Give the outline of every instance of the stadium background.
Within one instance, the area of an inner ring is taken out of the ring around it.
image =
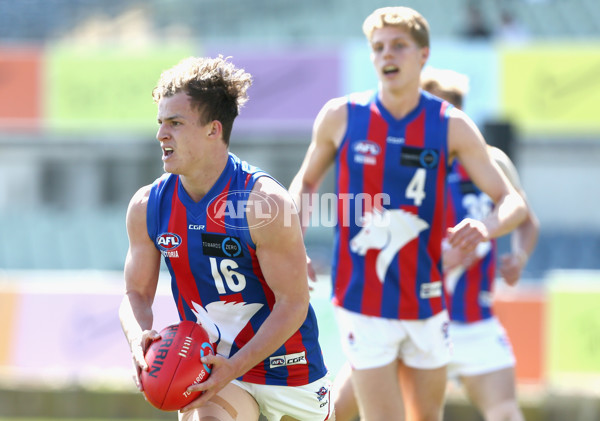
[[[233,132],[231,150],[270,172],[288,186],[306,150],[314,117],[326,99],[355,90],[371,88],[375,82],[360,24],[373,8],[392,4],[380,1],[308,0],[199,1],[169,0],[0,0],[0,345],[0,417],[143,419],[174,417],[152,409],[133,389],[128,351],[116,313],[123,289],[121,272],[127,245],[124,223],[126,204],[135,190],[161,174],[162,167],[154,135],[156,110],[150,94],[160,72],[186,56],[224,54],[254,75],[250,102],[242,111]],[[431,24],[432,42],[430,65],[457,70],[470,76],[471,88],[465,108],[482,129],[488,141],[505,149],[515,161],[530,201],[541,222],[540,240],[518,288],[499,287],[495,304],[515,347],[520,398],[528,420],[600,420],[600,247],[600,119],[596,113],[600,95],[600,4],[595,0],[416,0],[402,2],[419,10]],[[307,247],[322,278],[312,300],[318,313],[325,356],[332,373],[340,367],[339,347],[327,297],[332,228],[314,226],[307,232]],[[477,420],[459,390],[451,390],[446,420]],[[158,326],[174,321],[167,280],[162,278],[156,305]],[[467,34],[469,6],[481,10],[489,35],[476,37]],[[507,10],[521,26],[510,33],[501,30],[501,15]],[[321,192],[333,191],[332,178],[327,178]]]

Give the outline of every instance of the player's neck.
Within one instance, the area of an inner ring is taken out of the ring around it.
[[[392,90],[380,90],[379,94],[379,98],[382,104],[386,109],[394,118],[399,119],[403,118],[418,106],[420,99],[420,89],[404,89]]]
[[[191,174],[180,175],[181,182],[185,190],[193,201],[198,202],[204,197],[217,181],[223,172],[227,164],[229,155],[227,149],[219,153],[211,156],[204,164]]]

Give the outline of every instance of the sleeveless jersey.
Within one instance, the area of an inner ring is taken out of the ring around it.
[[[230,358],[251,339],[271,312],[276,299],[265,280],[256,256],[256,248],[251,238],[245,212],[249,195],[257,179],[268,174],[230,154],[225,169],[208,193],[197,203],[185,192],[178,175],[165,174],[153,183],[147,205],[147,224],[149,236],[161,252],[171,276],[172,293],[181,319],[201,322],[205,326],[216,327],[220,336],[217,352]],[[309,306],[308,315],[303,324],[277,351],[238,379],[251,383],[288,386],[306,385],[327,375],[318,339],[318,326],[313,308]]]
[[[453,276],[447,276],[445,282],[447,298],[447,303],[451,320],[461,322],[474,322],[492,317],[492,295],[496,266],[496,241],[492,239],[486,253],[469,268]],[[491,199],[477,188],[459,162],[455,159],[448,180],[448,196],[447,217],[448,227],[452,227],[467,217],[480,220],[486,217],[491,211],[494,205]]]
[[[334,254],[332,269],[333,304],[366,315],[395,319],[415,320],[429,318],[446,308],[442,284],[441,243],[446,225],[444,207],[447,170],[447,150],[448,104],[425,92],[421,93],[418,106],[405,117],[397,121],[383,106],[374,91],[351,94],[348,98],[348,127],[336,155],[336,188],[338,196],[338,221],[335,231]]]

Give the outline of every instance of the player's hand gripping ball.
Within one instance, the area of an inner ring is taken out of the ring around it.
[[[178,410],[197,398],[202,392],[187,393],[187,389],[190,385],[202,383],[210,377],[211,367],[202,363],[200,358],[205,355],[216,354],[207,332],[201,325],[191,321],[183,321],[177,324],[170,325],[159,332],[161,339],[152,343],[146,353],[145,358],[150,370],[141,372],[141,380],[146,398],[156,408],[166,411]]]

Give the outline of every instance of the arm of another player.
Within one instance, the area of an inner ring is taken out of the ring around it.
[[[140,391],[139,371],[148,369],[144,356],[147,347],[152,341],[160,338],[157,332],[152,329],[153,318],[152,305],[156,291],[160,266],[160,254],[149,237],[146,226],[146,215],[147,201],[150,187],[146,186],[137,191],[131,200],[127,212],[126,223],[129,240],[129,248],[126,256],[124,272],[125,282],[125,293],[119,311],[119,315],[122,327],[130,347],[136,370],[136,383]]]
[[[309,304],[309,295],[307,277],[306,256],[300,224],[296,209],[288,192],[270,177],[262,177],[256,182],[249,199],[249,203],[259,203],[267,194],[277,205],[278,212],[271,216],[270,222],[265,224],[263,209],[248,208],[247,219],[251,235],[256,247],[256,255],[265,280],[275,296],[275,302],[272,311],[251,340],[229,359],[216,355],[210,355],[201,359],[205,364],[213,364],[211,375],[207,381],[190,387],[188,391],[204,391],[203,395],[181,410],[186,411],[202,406],[231,381],[247,372],[274,352],[299,329],[306,318]]]
[[[460,110],[452,107],[449,125],[448,143],[450,155],[450,159],[458,158],[470,177],[479,188],[490,197],[495,204],[493,212],[481,222],[467,218],[448,230],[448,240],[450,245],[462,248],[466,251],[473,250],[479,242],[505,235],[514,229],[525,219],[527,211],[524,199],[514,188],[488,153],[486,143],[478,129],[469,117]]]
[[[347,125],[347,107],[345,98],[334,98],[325,104],[317,116],[313,125],[312,139],[298,173],[294,176],[289,191],[299,213],[302,230],[303,234],[309,225],[313,194],[318,192],[319,187],[327,172],[335,160],[336,153]],[[316,282],[316,273],[312,266],[310,258],[306,256],[309,281]]]
[[[527,215],[525,219],[511,234],[511,252],[501,256],[499,271],[506,282],[510,285],[515,285],[521,277],[521,273],[537,243],[539,234],[539,221],[528,202],[520,181],[518,173],[514,165],[508,156],[498,148],[490,147],[490,152],[494,160],[499,166],[507,177],[513,186],[521,195],[525,201],[527,208]]]
[[[347,106],[346,99],[342,97],[333,99],[327,102],[320,111],[316,118],[313,126],[312,139],[298,173],[295,175],[289,188],[289,192],[297,207],[301,216],[302,230],[306,231],[310,215],[310,209],[302,209],[303,204],[310,204],[306,200],[312,198],[312,194],[318,192],[319,187],[328,170],[334,162],[337,151],[347,126]]]

